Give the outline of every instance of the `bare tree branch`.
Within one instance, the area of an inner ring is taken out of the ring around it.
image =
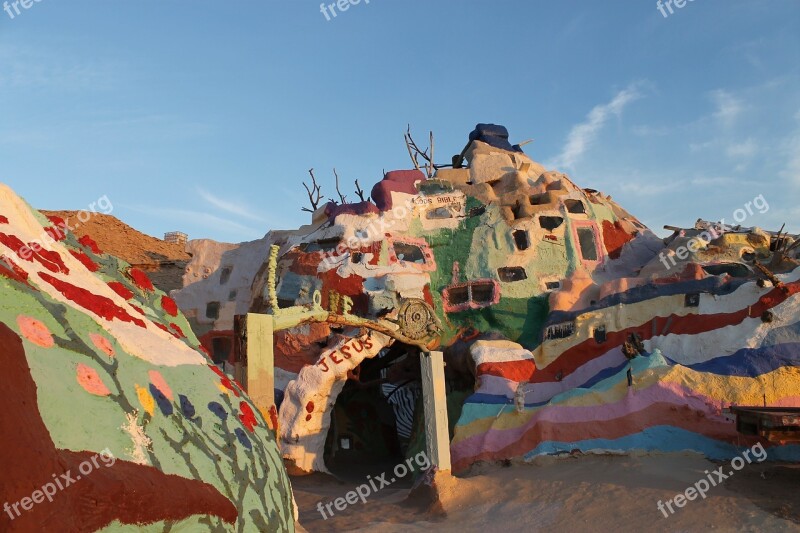
[[[343,205],[348,203],[345,195],[342,194],[340,190],[339,183],[339,177],[337,172],[335,168],[334,167],[333,171],[335,175],[335,181],[336,191],[339,196],[341,204]]]
[[[302,211],[310,212],[312,213],[316,211],[322,198],[321,193],[321,186],[317,184],[314,174],[314,170],[313,168],[308,171],[312,179],[312,184],[311,189],[304,181],[303,183],[308,195],[312,208],[310,209],[306,207],[301,208]]]
[[[357,196],[359,197],[362,202],[366,201],[364,197],[365,192],[361,189],[358,179],[355,180],[356,192]]]
[[[419,156],[426,162],[424,165],[428,178],[432,178],[435,172],[435,170],[440,167],[435,164],[433,156],[434,144],[434,139],[432,131],[429,134],[430,146],[424,150],[419,147],[413,139],[410,130],[410,124],[404,136],[407,148],[410,156],[417,170],[421,170],[419,160]],[[430,155],[427,154],[430,149]]]

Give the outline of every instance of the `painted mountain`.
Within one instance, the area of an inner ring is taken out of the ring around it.
[[[452,433],[451,451],[456,472],[479,460],[495,460],[573,451],[694,450],[715,458],[732,456],[746,442],[724,410],[731,405],[800,406],[800,270],[798,237],[758,228],[728,227],[701,221],[662,240],[602,192],[577,186],[564,174],[547,170],[509,142],[506,128],[479,124],[462,154],[430,177],[418,170],[390,172],[373,188],[370,201],[320,206],[307,227],[271,235],[270,243],[279,245],[277,299],[280,308],[298,305],[334,307],[346,296],[354,316],[391,319],[409,301],[433,321],[416,325],[418,332],[440,329],[436,346],[445,352]],[[363,452],[391,445],[377,444],[379,413],[369,410],[381,397],[369,398],[356,386],[369,373],[385,380],[387,368],[374,368],[402,352],[394,341],[377,336],[382,345],[346,359],[337,354],[348,342],[360,347],[366,332],[307,324],[276,334],[276,382],[284,456],[303,470],[322,470],[343,443]],[[251,311],[269,313],[267,263],[253,283]],[[772,446],[771,456],[800,459],[798,446]],[[422,422],[418,398],[414,418],[418,434]]]
[[[214,531],[294,531],[292,491],[271,430],[240,387],[211,364],[173,300],[153,287],[146,275],[121,260],[103,253],[89,237],[76,238],[56,215],[49,218],[34,210],[5,186],[0,184],[0,358],[4,378],[0,382],[0,433],[4,447],[0,462],[4,480],[0,487],[0,530],[5,531]]]

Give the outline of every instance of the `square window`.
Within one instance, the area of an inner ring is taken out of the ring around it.
[[[422,249],[418,246],[413,244],[400,242],[394,242],[393,246],[395,254],[398,260],[408,262],[419,264],[425,264],[425,258]]]
[[[506,282],[510,282],[521,281],[527,279],[527,273],[523,267],[503,267],[498,269],[498,275],[501,281]]]
[[[590,261],[598,261],[598,255],[595,241],[595,237],[593,229],[589,227],[579,227],[577,230],[580,252],[583,260]]]
[[[221,270],[220,277],[220,285],[224,285],[228,282],[233,269],[233,267],[231,266],[226,266]]]
[[[585,214],[586,212],[585,207],[582,201],[574,199],[567,199],[563,201],[566,207],[568,212],[574,214]]]
[[[206,317],[210,319],[219,319],[220,303],[218,302],[208,302],[206,309]]]
[[[513,232],[513,236],[515,244],[518,250],[525,250],[530,247],[530,243],[527,231],[523,230],[517,230]]]

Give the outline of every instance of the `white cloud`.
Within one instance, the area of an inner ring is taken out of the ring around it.
[[[217,195],[212,194],[202,188],[198,188],[198,194],[207,202],[211,205],[225,212],[236,215],[240,217],[259,222],[267,222],[263,217],[255,213],[247,206],[240,202],[225,199]]]
[[[678,190],[684,187],[684,180],[667,181],[663,181],[647,183],[632,182],[626,181],[620,184],[619,189],[630,196],[650,196],[662,194],[672,191]]]
[[[727,91],[719,90],[712,91],[710,95],[716,106],[716,110],[713,115],[721,124],[727,128],[732,126],[741,114],[744,108],[742,101]]]
[[[574,169],[575,165],[581,157],[595,140],[599,132],[611,116],[619,116],[629,103],[641,97],[636,84],[633,84],[618,93],[610,102],[594,107],[589,113],[584,122],[573,127],[568,136],[566,143],[561,152],[552,163],[546,165],[551,168]]]
[[[692,186],[711,186],[728,185],[739,181],[731,177],[719,176],[702,176],[694,178],[690,181]]]
[[[672,129],[667,127],[655,127],[644,125],[639,125],[631,128],[631,132],[635,135],[639,137],[645,137],[662,136],[669,135],[672,131]]]
[[[239,238],[249,238],[254,239],[262,237],[263,233],[246,226],[222,217],[215,216],[205,212],[190,210],[175,209],[171,207],[165,207],[134,205],[122,205],[127,209],[159,218],[165,220],[173,220],[182,222],[184,226],[191,223],[197,227],[226,232]]]
[[[779,174],[783,178],[796,185],[800,185],[800,131],[796,131],[784,144],[784,151],[787,156],[786,164]]]
[[[58,50],[41,50],[34,47],[11,46],[0,48],[0,87],[26,90],[37,89],[55,89],[59,91],[93,91],[109,89],[119,80],[120,73],[126,70],[113,63],[74,57],[59,56]]]
[[[754,139],[750,138],[745,141],[740,143],[734,143],[727,146],[726,153],[730,158],[743,158],[745,159],[750,158],[757,154],[758,150],[758,145]]]

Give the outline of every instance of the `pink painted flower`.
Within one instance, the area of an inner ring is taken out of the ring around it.
[[[110,357],[115,357],[115,351],[110,341],[105,337],[101,335],[93,333],[89,334],[90,339],[95,346],[100,350],[105,353]]]
[[[172,401],[174,398],[173,392],[166,382],[162,375],[156,370],[150,370],[149,373],[149,377],[151,382],[168,400]]]
[[[54,341],[51,333],[44,323],[32,317],[25,315],[19,315],[17,318],[17,323],[20,329],[21,334],[29,341],[37,345],[46,348],[54,347]]]
[[[103,382],[95,369],[83,364],[79,364],[77,368],[77,381],[85,390],[91,394],[99,396],[106,396],[110,395],[110,391]]]

